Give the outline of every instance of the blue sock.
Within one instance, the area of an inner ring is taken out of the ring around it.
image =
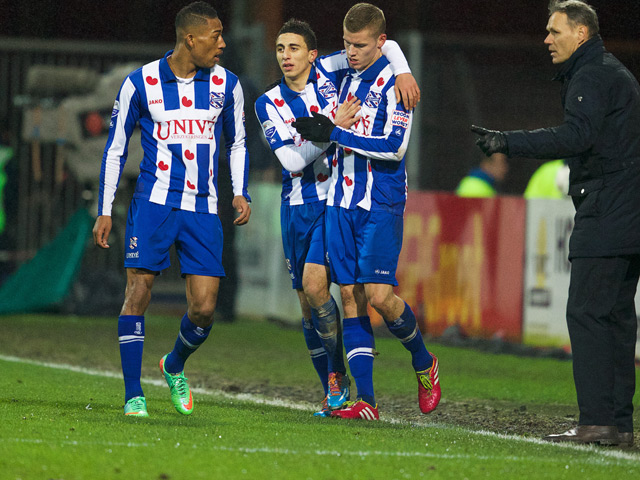
[[[347,318],[343,319],[344,339],[344,344],[351,373],[355,381],[357,388],[357,396],[372,406],[376,405],[372,378],[375,343],[369,317],[364,315],[363,317]]]
[[[144,396],[140,381],[142,357],[144,341],[144,316],[126,315],[120,315],[118,321],[118,332],[121,362],[125,387],[125,402],[136,396]]]
[[[312,320],[302,319],[303,333],[308,350],[314,367],[322,383],[325,396],[328,394],[328,361],[327,354],[323,346],[317,331],[314,327]]]
[[[385,320],[386,325],[393,335],[400,339],[403,345],[412,355],[412,364],[415,371],[422,371],[432,366],[432,357],[426,348],[414,314],[408,304],[405,301],[405,309],[401,316],[397,319],[391,322]]]
[[[327,354],[329,372],[338,372],[345,375],[346,371],[344,362],[342,338],[342,331],[339,311],[335,301],[332,296],[329,301],[317,309],[311,308],[313,324]]]
[[[178,337],[175,343],[174,348],[167,356],[164,366],[166,371],[173,374],[179,373],[183,371],[185,362],[190,355],[207,339],[212,327],[203,328],[199,327],[190,321],[186,313],[182,319]]]

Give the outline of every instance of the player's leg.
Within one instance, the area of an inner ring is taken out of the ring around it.
[[[176,211],[176,223],[179,227],[176,239],[176,251],[179,258],[182,274],[186,280],[187,311],[182,319],[173,350],[160,360],[160,368],[170,388],[172,402],[178,412],[187,415],[193,412],[193,399],[184,370],[185,362],[207,339],[211,330],[221,277],[225,276],[222,264],[222,252],[223,238],[221,224],[218,215],[183,211]]]
[[[403,220],[401,216],[385,212],[373,212],[359,211],[359,220],[362,234],[359,244],[359,281],[365,284],[365,292],[368,302],[382,317],[392,334],[397,337],[411,354],[413,367],[418,381],[419,406],[423,413],[428,413],[437,407],[441,394],[438,373],[438,362],[426,348],[414,314],[408,304],[393,293],[393,286],[397,286],[396,273],[398,259],[402,245],[403,227]]]
[[[323,389],[324,394],[321,409],[313,414],[316,416],[329,416],[329,411],[327,402],[328,386],[328,361],[327,354],[312,319],[311,308],[308,303],[306,295],[302,289],[296,289],[301,306],[303,334],[305,341],[313,366],[317,373]]]
[[[342,336],[342,326],[338,306],[329,291],[329,276],[328,267],[319,263],[311,263],[310,260],[322,262],[324,258],[324,241],[311,244],[303,274],[303,288],[309,305],[314,326],[327,355],[328,367],[328,382],[329,394],[327,400],[329,408],[334,409],[343,405],[350,398],[350,381],[347,375],[344,362]],[[318,250],[317,255],[313,255],[314,245],[322,246]]]
[[[291,280],[293,289],[297,291],[303,317],[302,316],[303,333],[313,366],[317,373],[322,385],[324,396],[322,402],[322,408],[314,415],[325,416],[329,413],[326,404],[328,388],[328,361],[327,354],[313,322],[311,308],[303,289],[303,281],[306,258],[308,253],[314,224],[318,213],[314,211],[313,205],[305,204],[301,205],[281,205],[281,235],[285,259]]]
[[[125,415],[132,416],[147,416],[146,400],[141,385],[141,369],[145,330],[145,319],[144,314],[149,303],[151,291],[155,274],[144,270],[127,268],[127,283],[124,303],[118,321],[118,333],[121,364],[125,386]]]
[[[169,249],[173,239],[171,208],[134,198],[129,209],[125,234],[125,258],[124,263],[127,273],[127,284],[125,292],[125,298],[118,322],[118,331],[122,369],[125,385],[125,415],[138,416],[147,416],[146,400],[140,382],[142,358],[145,330],[145,312],[150,302],[152,285],[156,274],[169,266]]]
[[[344,314],[343,325],[344,346],[351,374],[355,381],[358,396],[355,402],[349,402],[340,409],[332,412],[332,416],[344,418],[362,418],[372,420],[378,418],[377,406],[375,400],[372,375],[375,343],[366,307],[366,299],[362,285],[356,285],[357,270],[356,229],[354,222],[354,212],[338,207],[326,207],[326,247],[333,281],[340,284],[341,296]]]

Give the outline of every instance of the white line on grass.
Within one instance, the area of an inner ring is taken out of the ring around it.
[[[613,449],[605,449],[591,445],[575,445],[568,443],[549,443],[536,438],[503,434],[482,430],[471,430],[455,427],[470,434],[497,438],[501,439],[588,452],[602,456],[622,460],[640,461],[640,455]],[[238,394],[192,386],[191,390],[196,393],[221,397],[232,400],[305,411],[311,411],[315,408],[308,403],[269,398],[259,395],[242,393]],[[465,459],[469,458],[482,459],[492,459],[496,457],[471,455],[445,454],[434,454],[426,452],[343,451],[339,452],[333,451],[317,450],[313,453],[318,455],[379,456],[396,456],[438,458]],[[0,359],[9,362],[22,363],[108,378],[122,379],[121,373],[109,371],[92,369],[66,364],[50,363],[0,354]],[[247,453],[270,453],[293,454],[303,453],[284,449],[256,448],[238,448],[214,446],[210,447],[216,450]],[[406,424],[423,428],[447,428],[447,426],[426,421],[422,422],[408,421],[384,415],[381,421],[396,424]],[[145,443],[119,443],[106,442],[98,444],[109,446],[147,447],[152,445]],[[161,387],[167,384],[163,381],[158,379],[142,378],[143,383]],[[4,440],[31,443],[43,443],[37,439],[8,439]],[[523,457],[501,457],[507,460],[523,460]],[[69,441],[68,445],[76,445],[80,443]],[[594,459],[593,463],[602,463]]]

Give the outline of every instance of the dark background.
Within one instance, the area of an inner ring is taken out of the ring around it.
[[[170,0],[108,0],[96,2],[83,0],[68,0],[60,1],[34,0],[19,2],[2,0],[0,6],[3,36],[154,42],[174,42],[173,20],[178,9],[190,2]],[[432,33],[461,33],[495,35],[540,35],[541,42],[545,35],[548,0],[449,0],[445,1],[427,0],[371,0],[383,9],[387,18],[389,34],[397,34],[403,29],[417,29]],[[292,15],[308,21],[317,32],[321,49],[335,49],[341,43],[341,20],[348,9],[354,2],[334,0],[315,0],[277,1],[252,0],[246,8],[245,16],[248,22],[263,20],[284,21]],[[591,4],[599,15],[602,35],[608,39],[626,39],[637,40],[637,26],[640,19],[640,3],[636,0],[592,0]],[[226,29],[233,29],[234,10],[245,2],[212,0],[211,4],[217,9]]]

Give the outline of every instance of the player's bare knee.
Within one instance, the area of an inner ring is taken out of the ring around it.
[[[205,328],[211,325],[213,322],[215,307],[215,303],[209,302],[204,303],[194,303],[188,306],[188,316],[191,322],[200,327]]]

